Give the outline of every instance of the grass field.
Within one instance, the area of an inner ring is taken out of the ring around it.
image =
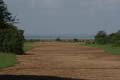
[[[25,52],[31,49],[32,49],[32,42],[30,41],[26,41],[24,44],[24,50]]]
[[[11,53],[2,53],[1,51],[0,56],[0,68],[4,68],[8,67],[13,66],[18,63],[17,58],[16,60],[16,55]],[[24,45],[24,50],[25,52],[31,49],[32,49],[32,42],[25,42]]]
[[[115,54],[116,55],[120,55],[120,47],[114,47],[111,45],[105,45],[93,44],[90,44],[86,46],[89,46],[99,48],[104,49],[106,53]]]
[[[3,68],[13,66],[17,63],[18,63],[16,57],[16,55],[14,54],[9,54],[5,53],[7,54],[3,53],[5,54],[1,53],[0,54],[0,68]]]

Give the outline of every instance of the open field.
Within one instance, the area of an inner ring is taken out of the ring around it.
[[[56,42],[38,42],[33,44],[33,49],[26,53],[30,55],[18,55],[17,58],[20,62],[20,64],[19,64],[14,67],[7,68],[5,69],[1,69],[0,72],[1,75],[13,75],[14,77],[18,76],[18,78],[22,75],[29,77],[29,78],[33,76],[56,76],[61,77],[76,78],[79,80],[120,80],[120,56],[118,55],[111,55],[104,52],[104,50],[92,47],[82,46],[84,45],[80,46],[78,43],[74,43]],[[45,79],[48,80],[62,80],[60,79]],[[24,78],[21,80],[26,80],[26,78]],[[68,80],[66,79],[61,79],[64,80]],[[16,80],[20,80],[20,79],[16,79]],[[37,79],[32,79],[34,80],[36,80]],[[32,80],[31,79],[27,79],[30,80]],[[38,78],[37,80],[39,80]],[[2,77],[3,79],[3,76]]]

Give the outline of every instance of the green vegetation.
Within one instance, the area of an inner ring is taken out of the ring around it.
[[[3,29],[8,28],[8,23],[14,23],[16,21],[15,16],[14,18],[8,10],[6,5],[3,0],[0,0],[0,29]]]
[[[4,2],[3,0],[0,0],[0,68],[3,68],[15,65],[17,62],[16,58],[16,54],[24,54],[23,45],[24,47],[24,37],[23,35],[24,31],[22,30],[20,30],[13,24],[16,23],[16,18],[12,16],[12,15],[8,10],[7,6]]]
[[[17,63],[18,63],[16,59],[16,55],[14,54],[7,54],[3,53],[5,54],[1,53],[0,54],[0,68],[4,68],[8,67],[13,66]]]
[[[24,54],[23,47],[24,42],[23,31],[21,30],[17,30],[16,27],[12,26],[8,29],[0,30],[0,52],[10,53],[23,54]]]
[[[17,59],[16,58],[16,54],[10,53],[5,53],[1,52],[0,55],[0,68],[4,68],[8,67],[13,66],[18,63]],[[24,44],[24,50],[25,52],[31,49],[32,49],[32,42],[28,41],[27,40]]]
[[[115,54],[116,55],[120,55],[120,47],[115,47],[110,44],[103,45],[97,44],[87,44],[87,46],[89,46],[99,48],[103,49],[106,53]]]
[[[23,30],[19,30],[14,24],[16,20],[15,17],[14,18],[8,10],[6,5],[3,0],[0,0],[0,52],[9,53],[22,54],[24,53],[23,46],[24,42],[24,38],[23,34],[24,32]]]
[[[24,46],[24,50],[25,52],[32,49],[32,43],[34,42],[29,41],[25,41]]]
[[[116,32],[117,33],[113,33],[106,35],[108,34],[104,31],[100,31],[96,34],[95,39],[95,43],[103,45],[110,44],[115,47],[119,47],[120,45],[120,31]]]
[[[104,51],[105,49],[105,52],[113,54],[120,54],[120,31],[119,31],[115,33],[108,34],[104,31],[100,31],[96,34],[95,39],[95,41],[93,42],[86,42],[86,45],[94,47],[103,49]]]
[[[107,35],[105,31],[100,31],[96,34],[95,38],[95,42],[98,44],[106,44],[107,42]]]
[[[73,42],[79,42],[79,39],[75,38],[74,37]]]
[[[62,41],[59,37],[55,40],[58,41]]]

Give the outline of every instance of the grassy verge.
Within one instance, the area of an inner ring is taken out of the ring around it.
[[[104,49],[106,53],[108,53],[116,55],[120,55],[120,47],[114,47],[111,45],[105,45],[93,44],[90,44],[86,46],[89,46],[99,48]]]
[[[30,41],[26,41],[24,44],[24,50],[25,52],[32,49],[32,43],[34,43]]]
[[[9,54],[11,53],[7,54],[8,53],[4,54],[6,53],[2,54],[4,53],[0,53],[0,68],[4,68],[8,67],[13,66],[17,63],[18,63],[16,57],[16,55],[14,54]]]
[[[0,68],[5,68],[13,66],[18,63],[17,58],[16,60],[16,55],[11,53],[2,53],[1,51],[0,56]],[[24,44],[24,50],[25,52],[31,49],[32,49],[32,42],[28,42],[27,40]]]

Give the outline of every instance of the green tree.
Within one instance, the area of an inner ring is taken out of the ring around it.
[[[12,23],[16,20],[15,19],[9,11],[8,12],[7,6],[4,2],[3,0],[0,0],[0,29],[3,28],[1,29],[9,27],[8,26],[7,22],[8,23]]]
[[[120,29],[117,33],[116,31],[116,35],[114,37],[114,45],[116,46],[120,46]]]
[[[95,42],[99,44],[106,44],[107,42],[107,35],[105,31],[100,31],[96,34],[95,38]]]
[[[116,37],[116,33],[110,33],[112,34],[108,35],[108,41],[110,44],[114,44],[115,42]]]
[[[7,6],[4,2],[3,0],[0,0],[0,52],[14,53],[19,54],[23,54],[24,53],[23,49],[24,39],[23,33],[25,32],[23,30],[19,30],[14,24],[14,23],[16,20],[9,11],[8,12]]]
[[[79,39],[75,38],[74,37],[73,42],[79,42]]]
[[[59,37],[55,40],[58,41],[62,41]]]

